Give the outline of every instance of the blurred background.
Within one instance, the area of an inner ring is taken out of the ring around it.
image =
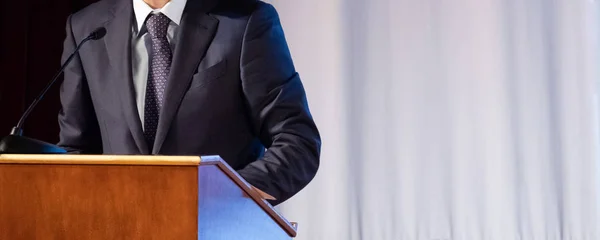
[[[321,167],[314,181],[295,197],[278,207],[289,220],[299,222],[299,240],[451,240],[565,239],[600,240],[600,109],[598,96],[600,75],[600,3],[595,0],[375,0],[270,0],[279,12],[291,51],[306,88],[312,113],[321,131],[323,140]],[[28,0],[7,2],[0,10],[0,70],[5,77],[0,82],[0,131],[5,134],[58,68],[66,16],[95,0]],[[28,120],[25,134],[51,142],[57,141],[58,87],[54,87]]]
[[[431,240],[534,239],[600,239],[600,185],[598,100],[597,96],[600,70],[599,39],[600,15],[598,1],[588,0],[307,0],[298,1],[271,0],[279,12],[294,59],[308,92],[311,109],[323,136],[322,165],[314,181],[302,192],[279,208],[287,218],[299,222],[299,239]]]

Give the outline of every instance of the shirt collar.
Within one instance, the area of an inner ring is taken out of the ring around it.
[[[174,23],[179,26],[181,20],[184,8],[187,0],[170,0],[163,8],[154,10],[147,4],[142,0],[133,0],[133,5],[136,24],[138,32],[144,24],[147,17],[150,13],[157,12],[163,13],[165,15]]]

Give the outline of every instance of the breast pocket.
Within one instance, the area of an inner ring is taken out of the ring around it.
[[[199,88],[205,86],[210,83],[217,80],[223,76],[226,72],[227,68],[227,60],[222,61],[217,63],[203,70],[198,71],[193,77],[192,82],[190,86],[190,90],[195,88]]]

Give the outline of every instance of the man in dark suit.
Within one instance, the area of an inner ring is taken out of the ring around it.
[[[277,198],[274,205],[284,201],[302,189],[314,176],[318,168],[320,151],[320,136],[309,111],[305,94],[300,78],[293,65],[276,10],[270,4],[250,0],[102,0],[70,16],[68,20],[63,59],[75,49],[77,43],[98,27],[106,27],[107,33],[103,39],[89,42],[81,48],[79,54],[65,72],[65,79],[61,89],[62,110],[59,114],[60,134],[59,145],[71,152],[92,154],[219,155],[253,186]]]

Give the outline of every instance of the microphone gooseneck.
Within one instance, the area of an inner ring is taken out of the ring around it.
[[[103,26],[96,29],[78,44],[76,48],[73,52],[62,65],[58,72],[54,76],[52,79],[41,92],[34,100],[29,106],[20,119],[16,126],[12,128],[10,135],[22,136],[23,131],[22,128],[25,121],[31,112],[35,107],[43,98],[49,89],[51,88],[58,78],[64,71],[64,70],[72,60],[79,50],[87,41],[92,40],[98,40],[102,38],[106,35],[106,30]]]

